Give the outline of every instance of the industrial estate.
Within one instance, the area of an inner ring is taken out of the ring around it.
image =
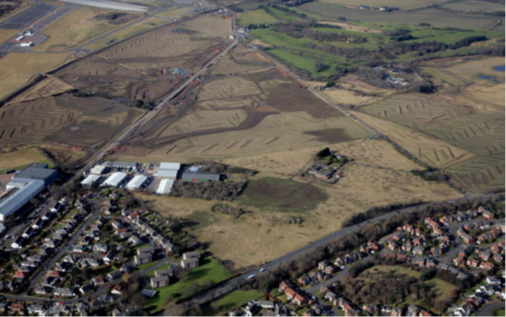
[[[0,314],[42,316],[465,316],[505,316],[505,0],[363,0],[159,0],[143,1],[91,0],[0,0]]]

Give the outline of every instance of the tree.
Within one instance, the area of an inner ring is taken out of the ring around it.
[[[127,283],[125,284],[129,284],[131,283],[133,278],[132,277],[130,273],[125,273],[122,278],[123,282]]]
[[[320,158],[326,157],[330,155],[331,155],[330,149],[327,147],[317,153],[316,156]]]

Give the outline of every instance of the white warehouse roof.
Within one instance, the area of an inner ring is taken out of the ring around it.
[[[179,170],[181,166],[181,163],[175,163],[165,162],[161,162],[159,168],[160,169],[174,169]]]
[[[106,179],[102,185],[105,186],[112,186],[117,187],[124,181],[127,176],[127,174],[119,172],[115,172],[117,173],[114,173]]]
[[[170,179],[163,179],[158,186],[157,190],[157,194],[161,194],[161,195],[165,194],[169,194],[174,183],[174,180]]]
[[[147,177],[143,175],[137,175],[131,180],[130,180],[126,186],[129,190],[135,190],[142,186],[146,181],[147,179]]]
[[[95,165],[90,171],[91,174],[95,174],[100,175],[107,169],[107,166],[101,165]]]
[[[179,170],[181,166],[181,163],[179,163],[161,162],[158,171],[156,175],[157,177],[172,178],[177,178],[177,175]]]
[[[5,199],[0,202],[0,221],[4,221],[7,217],[15,212],[19,209],[31,199],[43,190],[44,186],[44,181],[40,180],[33,180],[21,188],[17,190]],[[9,192],[5,193],[8,194]]]
[[[90,186],[96,181],[100,179],[100,177],[99,175],[95,175],[91,174],[92,175],[88,175],[81,183],[81,185],[86,186]]]

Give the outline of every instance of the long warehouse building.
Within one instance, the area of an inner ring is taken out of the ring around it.
[[[87,176],[81,183],[82,186],[90,186],[95,182],[100,180],[98,179],[102,178],[98,175],[91,174]]]
[[[117,187],[121,185],[125,180],[127,176],[127,174],[119,172],[115,172],[105,180],[102,184],[102,186],[110,186]]]
[[[174,182],[174,180],[170,179],[166,178],[168,179],[163,179],[159,184],[156,193],[162,195],[169,194],[173,186]]]
[[[131,180],[130,180],[126,186],[127,189],[131,190],[135,190],[141,187],[141,186],[145,184],[148,178],[144,175],[137,175]]]
[[[155,176],[160,177],[164,177],[176,179],[178,175],[181,165],[180,163],[175,163],[161,162],[158,170]]]
[[[14,213],[22,207],[43,190],[45,186],[44,180],[31,180],[26,183],[22,187],[18,188],[19,187],[12,188],[0,197],[0,221],[5,221],[7,217]]]

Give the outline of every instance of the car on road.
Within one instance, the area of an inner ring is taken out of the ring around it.
[[[262,268],[258,271],[260,272],[264,272],[265,270],[265,268]]]
[[[255,276],[255,274],[251,274],[253,275],[248,276],[248,280],[254,278]]]

